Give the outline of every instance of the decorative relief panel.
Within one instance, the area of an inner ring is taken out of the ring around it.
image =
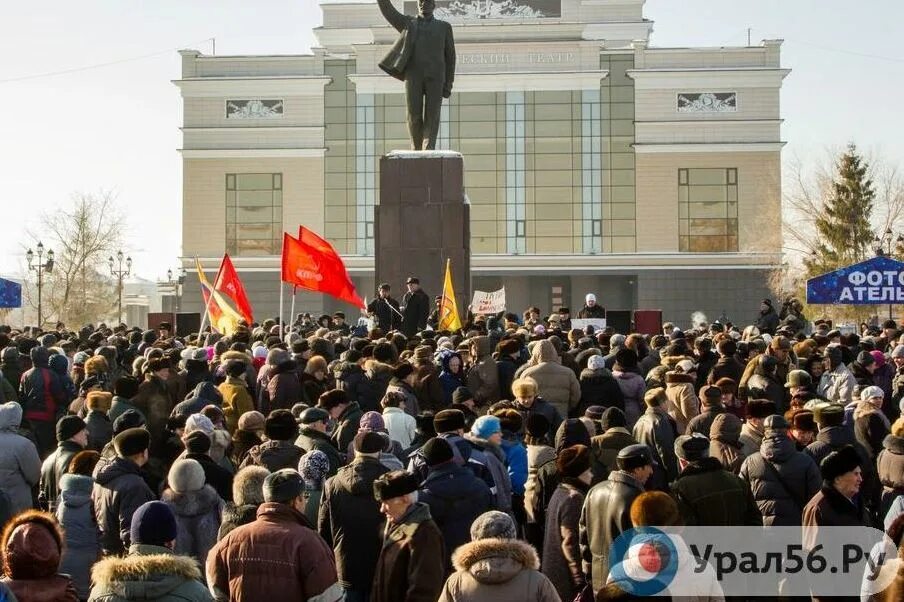
[[[236,100],[226,100],[226,115],[227,119],[265,119],[280,118],[283,116],[284,104],[282,100],[272,99],[240,99]]]
[[[698,92],[696,93],[682,93],[677,95],[677,111],[680,113],[714,113],[737,112],[737,92],[731,92],[718,93],[710,92]]]
[[[548,18],[561,16],[561,7],[560,0],[437,0],[434,14],[437,18],[453,21],[459,21],[477,19],[525,18]],[[404,10],[407,15],[417,15],[417,2],[405,1]]]

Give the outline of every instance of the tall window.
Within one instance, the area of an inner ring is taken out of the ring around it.
[[[506,229],[508,253],[518,254],[526,252],[526,223],[525,120],[524,116],[525,104],[524,92],[508,92],[506,96]]]
[[[376,176],[375,99],[373,94],[358,94],[357,98],[356,117],[356,245],[358,255],[374,255],[374,222],[376,187]]]
[[[678,169],[679,209],[679,250],[683,252],[738,252],[738,174],[736,168],[718,169]]]
[[[268,255],[278,255],[281,249],[282,237],[282,174],[226,174],[226,252],[239,256]]]
[[[602,149],[600,107],[600,90],[583,90],[582,95],[581,115],[582,183],[582,247],[584,253],[601,253],[602,231],[602,190],[601,155]]]

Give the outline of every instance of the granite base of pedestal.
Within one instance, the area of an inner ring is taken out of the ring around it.
[[[387,282],[392,286],[393,296],[401,300],[407,276],[419,277],[422,289],[431,297],[441,295],[446,260],[451,259],[453,283],[462,320],[470,299],[470,254],[469,207],[463,189],[463,161],[460,153],[449,151],[393,151],[380,158],[380,188],[379,203],[375,209],[375,261],[376,283]]]

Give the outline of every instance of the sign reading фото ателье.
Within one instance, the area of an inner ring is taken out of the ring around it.
[[[884,256],[880,256],[815,277],[807,281],[807,304],[833,304],[866,305],[898,303],[904,303],[904,263]]]

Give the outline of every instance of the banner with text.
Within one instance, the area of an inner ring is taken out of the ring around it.
[[[880,256],[815,277],[807,281],[807,304],[830,304],[871,305],[897,303],[904,303],[904,263],[884,256]]]
[[[486,315],[499,313],[505,311],[506,307],[505,288],[491,292],[475,291],[471,305],[472,314],[481,314]]]
[[[592,318],[594,319],[571,319],[571,328],[574,329],[583,330],[589,326],[593,327],[595,331],[605,330],[607,326],[607,319]]]

